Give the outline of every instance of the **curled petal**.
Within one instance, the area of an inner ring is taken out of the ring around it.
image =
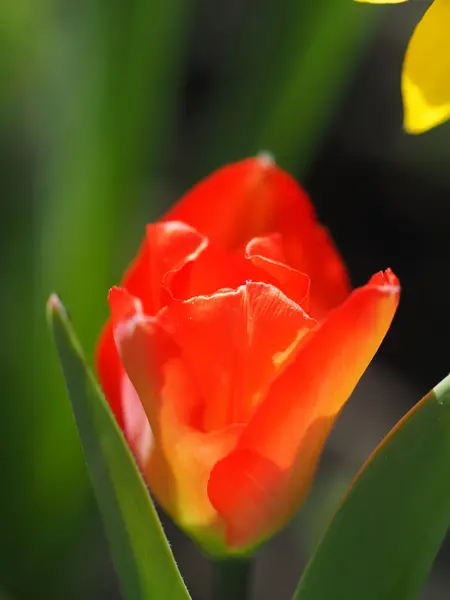
[[[257,281],[263,281],[267,283],[271,283],[280,289],[284,294],[295,302],[305,310],[308,310],[308,303],[310,287],[310,280],[309,276],[290,267],[286,263],[286,258],[284,254],[282,239],[281,234],[272,234],[274,235],[257,238],[253,238],[247,245],[245,251],[245,256],[254,268],[248,272],[249,279]]]
[[[411,133],[421,133],[447,120],[450,116],[450,3],[446,0],[434,0],[422,19],[417,26],[409,43],[403,68],[402,87],[405,110],[405,129]]]
[[[197,255],[195,260],[186,262],[177,272],[169,273],[171,281],[165,280],[165,284],[170,291],[173,298],[180,300],[187,300],[196,296],[208,296],[225,289],[229,290],[235,289],[249,281],[269,283],[280,289],[285,295],[306,310],[308,306],[310,283],[309,276],[288,266],[283,251],[282,237],[278,234],[254,238],[247,244],[243,255],[241,248],[238,252],[231,254],[209,242],[205,246]]]
[[[331,312],[328,319],[306,337],[293,362],[273,384],[264,402],[260,405],[240,438],[235,452],[246,451],[250,458],[245,464],[246,474],[238,472],[241,468],[233,453],[214,468],[210,477],[208,491],[211,501],[228,526],[228,540],[231,545],[244,545],[252,540],[261,539],[273,532],[294,512],[308,492],[323,445],[336,418],[383,340],[397,308],[399,293],[398,281],[391,271],[374,276],[367,285],[354,291],[341,307]],[[235,487],[228,497],[219,496],[218,492],[224,484],[223,475],[237,482],[242,478],[262,480],[266,490],[258,500],[257,507],[245,487]],[[253,530],[242,517],[245,512],[258,510],[274,516],[271,520],[261,519],[254,515],[253,522],[260,525],[260,529]],[[266,486],[270,478],[261,473],[261,464],[267,465],[271,473],[278,473],[276,486]]]
[[[299,234],[292,225],[291,232],[284,237],[284,246],[288,264],[301,272],[308,274],[311,284],[309,298],[309,312],[311,316],[319,320],[323,319],[329,311],[343,302],[350,292],[350,284],[345,266],[341,259],[327,230],[318,223],[314,223]]]
[[[170,222],[147,225],[146,238],[149,259],[148,272],[145,277],[148,287],[151,291],[153,301],[150,307],[144,306],[146,314],[155,314],[170,300],[167,294],[167,287],[171,276],[185,265],[197,259],[207,245],[207,240],[193,228],[181,222],[169,221]],[[133,293],[126,284],[126,289]]]
[[[196,296],[210,295],[224,288],[232,289],[236,288],[248,279],[245,267],[244,261],[232,255],[220,248],[208,242],[194,260],[187,262],[178,270],[170,274],[170,280],[165,280],[164,284],[170,292],[172,297],[178,300],[187,300]]]
[[[187,223],[209,238],[212,243],[228,250],[237,250],[253,238],[276,232],[282,234],[287,264],[293,268],[310,276],[312,282],[311,293],[311,304],[312,316],[319,319],[330,309],[341,303],[349,293],[350,287],[345,267],[327,231],[317,222],[312,205],[307,195],[292,177],[281,169],[267,156],[260,156],[229,165],[215,172],[192,188],[165,216],[164,220],[180,220]]]
[[[183,223],[169,222],[164,224],[148,225],[145,238],[137,255],[124,276],[122,286],[133,296],[139,299],[143,310],[148,314],[155,314],[169,298],[168,291],[162,284],[169,272],[173,272],[195,258],[202,250],[206,243],[205,238],[193,229]],[[124,428],[124,406],[125,398],[122,394],[122,387],[125,374],[114,343],[112,322],[108,321],[99,339],[96,356],[96,366],[102,388],[122,429]]]
[[[310,286],[309,276],[288,266],[284,255],[281,235],[274,234],[269,236],[254,238],[247,244],[244,253],[240,250],[234,253],[229,253],[209,241],[195,259],[187,262],[175,273],[170,273],[170,283],[165,282],[173,297],[179,300],[187,300],[196,296],[202,296],[211,295],[220,290],[227,289],[235,289],[249,281],[269,283],[280,289],[283,293],[306,310]]]
[[[235,290],[218,292],[210,296],[195,297],[185,302],[173,302],[158,317],[182,349],[183,359],[193,375],[197,387],[205,401],[202,416],[202,428],[206,431],[217,430],[235,423],[244,423],[248,420],[274,380],[290,362],[297,351],[303,337],[316,323],[301,308],[271,284],[249,282]]]
[[[147,225],[145,238],[136,257],[124,275],[121,286],[141,301],[144,312],[149,315],[155,315],[168,300],[163,283],[168,273],[177,271],[185,264],[195,259],[201,252],[207,244],[205,237],[185,223],[172,221],[168,222]]]

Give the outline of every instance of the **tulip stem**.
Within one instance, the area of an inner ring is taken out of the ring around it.
[[[248,600],[250,592],[251,575],[251,559],[241,558],[234,558],[232,559],[218,560],[213,563],[213,589],[212,600]]]

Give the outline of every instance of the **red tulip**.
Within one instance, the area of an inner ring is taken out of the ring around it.
[[[399,282],[391,270],[375,274],[366,285],[350,293],[346,270],[326,230],[318,223],[308,197],[292,178],[263,156],[224,167],[190,190],[160,222],[148,226],[141,249],[125,275],[121,287],[110,290],[109,301],[112,315],[99,342],[97,364],[101,385],[155,498],[179,525],[211,553],[245,553],[282,527],[302,504],[311,486],[318,460],[333,423],[381,343],[392,321],[399,300]]]

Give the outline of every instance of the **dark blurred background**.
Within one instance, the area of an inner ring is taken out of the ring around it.
[[[146,222],[154,219],[193,183],[220,165],[266,150],[301,181],[312,196],[322,221],[329,227],[347,263],[355,286],[364,283],[374,271],[391,266],[404,286],[400,310],[379,354],[348,404],[329,443],[311,499],[290,528],[264,548],[256,564],[255,598],[289,599],[302,568],[348,482],[377,443],[420,396],[447,374],[449,328],[448,289],[450,193],[450,124],[416,138],[403,133],[399,74],[405,47],[414,26],[426,8],[425,1],[388,7],[359,5],[349,0],[96,0],[3,0],[0,7],[0,145],[2,292],[2,339],[0,425],[0,596],[14,600],[29,598],[120,598],[54,352],[45,326],[44,305],[51,290],[62,294],[89,358],[107,312],[106,294],[136,250]],[[167,520],[163,521],[193,597],[206,600],[210,575],[207,563],[196,550]],[[429,600],[447,597],[450,584],[445,566],[449,551],[444,547],[423,597]]]

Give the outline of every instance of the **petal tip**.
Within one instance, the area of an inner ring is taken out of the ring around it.
[[[437,117],[425,118],[421,115],[421,119],[416,116],[411,116],[406,113],[403,122],[403,129],[406,134],[413,136],[418,136],[424,134],[446,122],[450,117],[450,111]]]
[[[109,290],[108,295],[108,301],[109,303],[113,302],[118,298],[119,298],[125,294],[126,292],[124,289],[117,286],[114,286]]]
[[[384,271],[380,271],[374,274],[371,278],[369,283],[378,287],[388,292],[395,293],[399,293],[401,288],[400,287],[400,282],[398,278],[390,268],[389,268]]]
[[[385,281],[390,285],[400,288],[400,282],[398,278],[394,273],[391,268],[389,268],[385,270],[384,275]]]
[[[276,166],[276,161],[274,156],[271,152],[267,151],[260,151],[256,157],[256,159],[261,167],[264,169],[268,169],[273,167]]]
[[[140,300],[129,293],[126,289],[114,286],[110,290],[108,296],[108,302],[110,306],[114,325],[129,320],[137,315],[142,315],[142,304]]]

